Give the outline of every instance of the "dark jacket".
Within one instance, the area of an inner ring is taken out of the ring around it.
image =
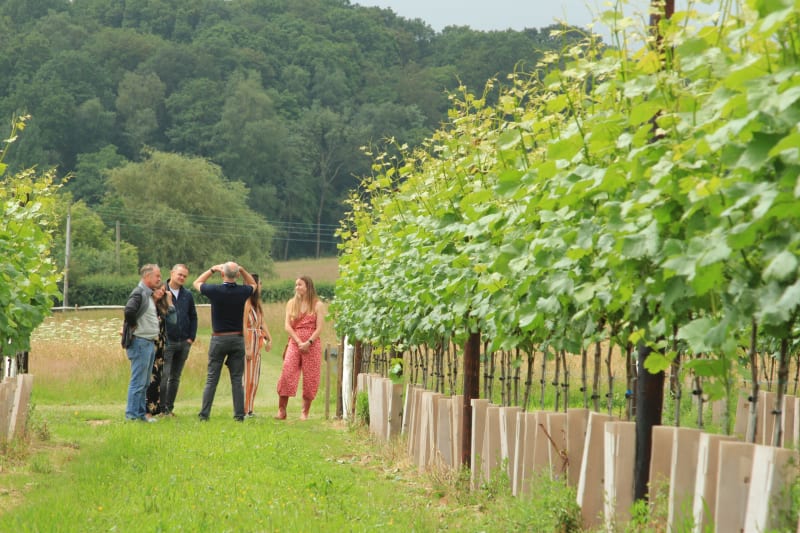
[[[176,321],[174,324],[166,323],[168,341],[181,342],[190,339],[194,342],[196,336],[198,325],[198,321],[195,303],[192,293],[184,287],[181,287],[176,301],[173,297],[173,301],[176,309]]]
[[[142,315],[144,310],[143,301],[152,295],[152,290],[147,287],[140,281],[130,294],[124,309],[124,320],[130,327],[135,328],[138,320]]]

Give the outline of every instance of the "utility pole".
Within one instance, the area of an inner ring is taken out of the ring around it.
[[[69,269],[71,249],[71,206],[68,206],[68,209],[66,221],[66,235],[65,258],[64,274],[63,295],[63,307],[69,307],[68,299],[69,277]]]
[[[115,248],[116,268],[116,272],[119,276],[121,270],[120,263],[120,244],[121,236],[120,223],[118,219],[116,222],[116,231]]]

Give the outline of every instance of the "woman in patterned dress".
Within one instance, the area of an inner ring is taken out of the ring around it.
[[[271,350],[272,337],[263,321],[263,311],[261,299],[261,283],[257,274],[252,274],[258,288],[245,303],[243,321],[245,342],[245,369],[243,379],[245,410],[246,416],[250,417],[254,416],[253,411],[254,402],[260,379],[261,349],[266,343],[266,351]]]
[[[155,357],[149,384],[146,393],[146,400],[147,412],[145,416],[149,420],[161,413],[160,396],[160,388],[164,357],[164,349],[166,345],[166,322],[174,323],[177,319],[172,299],[172,292],[166,289],[166,284],[162,284],[153,291],[152,299],[155,304],[159,323],[159,334],[155,341]]]
[[[277,386],[279,405],[277,419],[285,419],[289,396],[296,396],[300,374],[303,375],[302,398],[303,402],[301,420],[307,420],[311,403],[317,394],[320,380],[321,358],[322,352],[320,338],[323,322],[323,305],[316,293],[313,282],[309,276],[302,276],[295,281],[295,296],[286,303],[285,328],[289,338],[285,352],[282,370]]]

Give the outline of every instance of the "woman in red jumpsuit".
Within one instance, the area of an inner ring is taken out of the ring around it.
[[[289,339],[285,353],[281,375],[278,381],[277,390],[279,397],[279,405],[277,419],[285,419],[288,399],[296,395],[301,372],[303,377],[302,396],[303,402],[301,420],[307,419],[311,403],[317,394],[320,381],[322,352],[320,338],[323,322],[323,305],[316,293],[313,282],[309,276],[302,276],[295,281],[295,296],[286,303],[285,326]]]

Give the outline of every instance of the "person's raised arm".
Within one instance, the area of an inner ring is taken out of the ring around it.
[[[215,272],[222,272],[222,265],[215,265],[210,268],[199,275],[197,279],[193,283],[193,287],[199,294],[201,285],[207,281]]]
[[[239,271],[242,277],[244,284],[248,285],[252,287],[253,291],[257,291],[257,284],[255,280],[251,274],[243,267],[239,264]]]

